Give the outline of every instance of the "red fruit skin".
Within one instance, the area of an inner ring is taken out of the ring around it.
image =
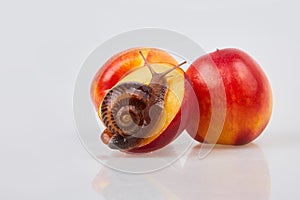
[[[216,106],[212,107],[211,93],[212,89],[220,90],[218,85],[214,86],[213,84],[208,85],[201,72],[213,68],[217,70],[224,86],[226,97],[226,101],[225,120],[221,134],[216,143],[218,144],[237,145],[247,144],[255,139],[260,135],[267,125],[270,119],[272,111],[272,91],[268,79],[260,66],[251,56],[240,50],[231,48],[219,50],[203,56],[199,58],[188,68],[187,73],[192,83],[197,96],[200,113],[200,121],[198,126],[194,123],[187,131],[192,134],[194,134],[191,127],[197,126],[197,136],[192,136],[196,141],[211,143],[215,142],[207,133],[211,120],[212,110],[219,112],[224,112],[223,108]]]

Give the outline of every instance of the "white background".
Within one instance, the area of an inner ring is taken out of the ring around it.
[[[119,0],[103,1],[7,1],[1,0],[0,5],[0,87],[1,94],[0,113],[1,122],[0,129],[1,136],[0,145],[0,199],[121,199],[133,199],[139,197],[161,199],[219,199],[282,199],[286,196],[290,199],[299,199],[298,181],[300,177],[299,142],[299,99],[300,74],[298,59],[300,50],[299,5],[296,1],[265,0],[261,1],[239,1],[235,0],[221,1],[212,0],[194,1],[185,0],[180,2],[156,0],[146,1],[123,1]],[[273,90],[274,102],[273,114],[269,125],[263,134],[251,145],[239,148],[223,147],[217,148],[205,161],[195,159],[195,148],[182,160],[163,171],[145,176],[123,175],[103,167],[89,156],[81,145],[74,128],[72,108],[73,87],[81,65],[92,50],[104,41],[121,32],[142,27],[156,27],[171,29],[184,34],[196,41],[208,52],[213,51],[217,48],[234,47],[245,50],[259,62],[268,76]]]

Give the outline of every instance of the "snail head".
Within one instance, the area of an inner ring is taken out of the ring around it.
[[[164,77],[171,72],[176,69],[187,63],[188,62],[184,61],[181,63],[177,65],[172,68],[160,73],[155,72],[155,71],[148,61],[147,61],[145,57],[141,51],[139,51],[139,52],[143,59],[145,63],[152,75],[152,79],[151,82],[153,83],[160,84],[164,84],[165,80]]]

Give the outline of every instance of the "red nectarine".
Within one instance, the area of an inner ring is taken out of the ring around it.
[[[188,128],[188,132],[194,134],[191,127],[197,126],[197,134],[195,138],[197,141],[211,143],[235,145],[241,145],[249,143],[259,136],[265,128],[269,121],[272,109],[272,96],[270,84],[265,74],[257,62],[247,54],[241,50],[228,48],[229,49],[218,50],[212,53],[203,56],[194,61],[187,71],[189,77],[198,98],[198,104],[200,112],[200,119],[199,124],[195,124]],[[224,120],[220,120],[220,123],[224,123],[220,134],[218,139],[214,141],[214,134],[207,133],[210,126],[212,115],[212,111],[219,113],[224,111]],[[225,101],[226,108],[221,108],[222,101],[212,106],[212,94],[213,90],[220,91],[223,89],[215,87],[223,87],[225,91]],[[214,68],[218,74],[217,76],[221,79],[223,85],[214,84],[217,80],[206,81],[211,77],[204,77],[205,72]]]

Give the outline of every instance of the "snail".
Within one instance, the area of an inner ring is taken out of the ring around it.
[[[139,146],[146,138],[151,136],[151,131],[158,123],[164,110],[164,103],[168,89],[166,81],[166,75],[186,63],[185,61],[161,73],[155,72],[140,50],[139,52],[151,74],[152,78],[149,84],[144,84],[137,82],[124,82],[114,87],[107,92],[100,107],[100,117],[106,128],[101,135],[101,138],[103,142],[113,149],[126,150],[132,149]]]

